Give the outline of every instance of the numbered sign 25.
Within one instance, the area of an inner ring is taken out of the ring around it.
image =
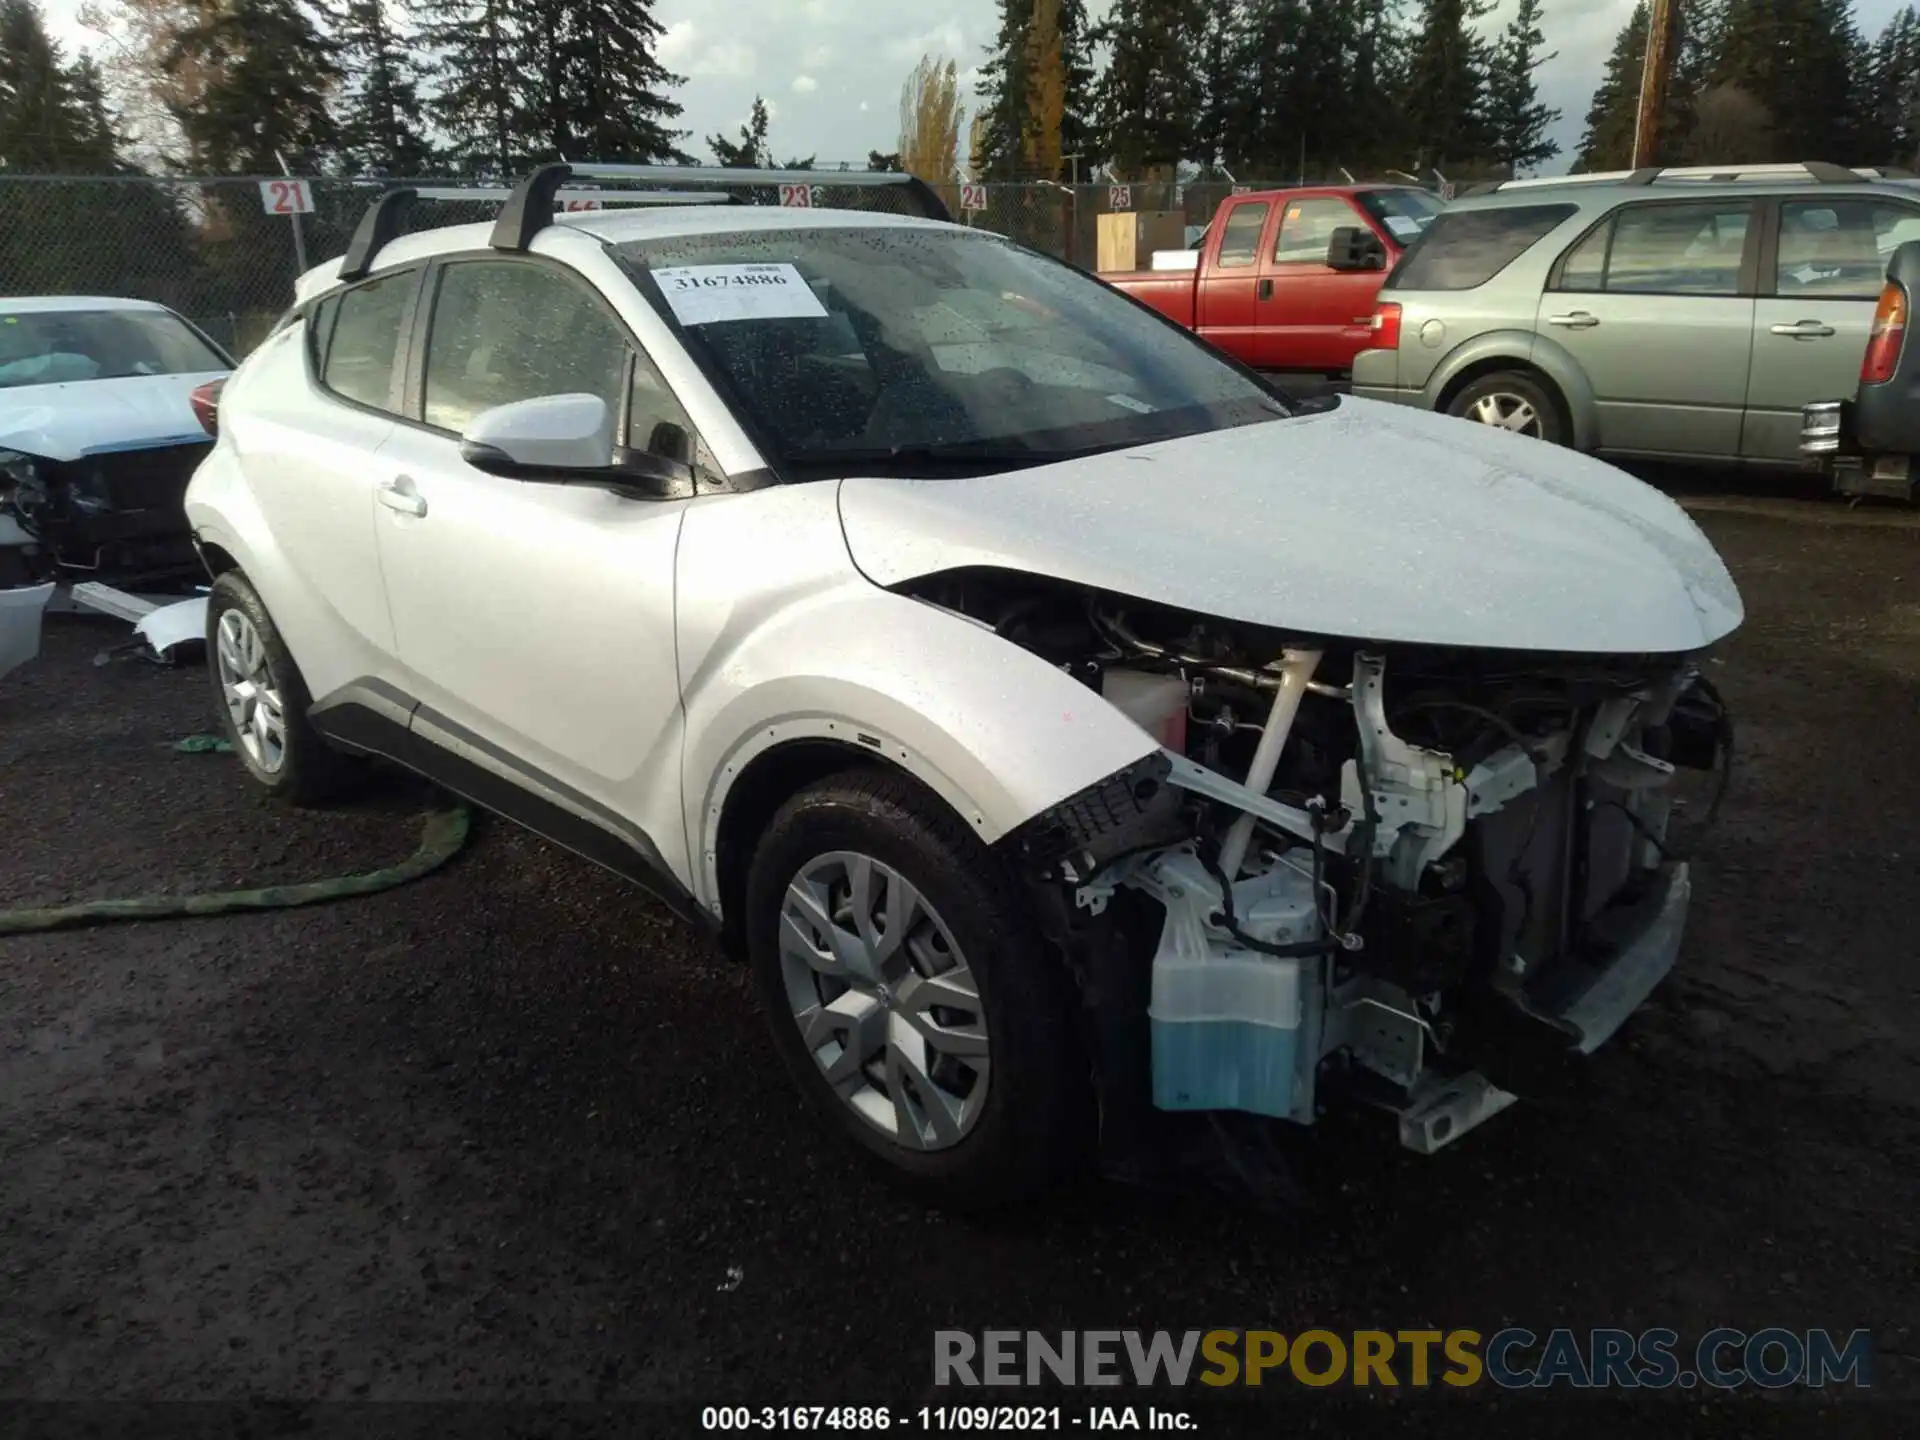
[[[1129,211],[1132,207],[1131,198],[1131,187],[1127,185],[1110,186],[1109,200],[1110,211],[1119,212]]]
[[[265,212],[269,214],[284,215],[311,213],[314,208],[308,182],[303,179],[286,178],[261,181],[259,186]]]
[[[813,204],[812,186],[808,184],[781,184],[779,188],[779,201],[782,206],[810,208]]]
[[[979,212],[988,209],[987,190],[985,184],[969,183],[961,186],[961,208],[968,212]]]

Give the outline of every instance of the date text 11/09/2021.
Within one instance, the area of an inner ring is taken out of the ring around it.
[[[1140,1431],[1181,1432],[1199,1429],[1193,1417],[1184,1410],[1141,1405],[1051,1406],[961,1405],[899,1410],[884,1406],[780,1406],[776,1407],[708,1406],[701,1411],[702,1428],[711,1431],[751,1431],[814,1430],[872,1434],[896,1431],[903,1433],[983,1432]]]

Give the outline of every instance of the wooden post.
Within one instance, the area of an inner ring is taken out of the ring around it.
[[[1677,0],[1651,0],[1648,36],[1644,58],[1631,166],[1636,169],[1656,164],[1660,131],[1672,62],[1672,41]]]

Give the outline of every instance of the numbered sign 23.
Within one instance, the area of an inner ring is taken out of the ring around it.
[[[1114,212],[1122,212],[1130,210],[1132,206],[1130,185],[1116,185],[1109,188],[1109,209]]]
[[[284,215],[311,213],[314,208],[308,182],[303,179],[286,178],[261,181],[259,186],[265,212],[269,214]]]
[[[812,186],[808,184],[781,184],[779,188],[779,201],[782,206],[787,206],[809,208],[813,206]]]
[[[987,189],[984,184],[970,183],[961,186],[961,208],[968,212],[981,212],[988,208]]]

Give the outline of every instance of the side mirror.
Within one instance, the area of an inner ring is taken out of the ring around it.
[[[1375,232],[1364,226],[1347,226],[1334,230],[1330,238],[1326,261],[1327,266],[1333,270],[1346,272],[1380,270],[1386,268],[1387,256],[1384,244]]]
[[[614,415],[603,399],[591,394],[575,393],[538,397],[494,407],[473,418],[461,438],[461,458],[479,470],[516,478],[563,480],[577,474],[584,479],[614,466]]]

